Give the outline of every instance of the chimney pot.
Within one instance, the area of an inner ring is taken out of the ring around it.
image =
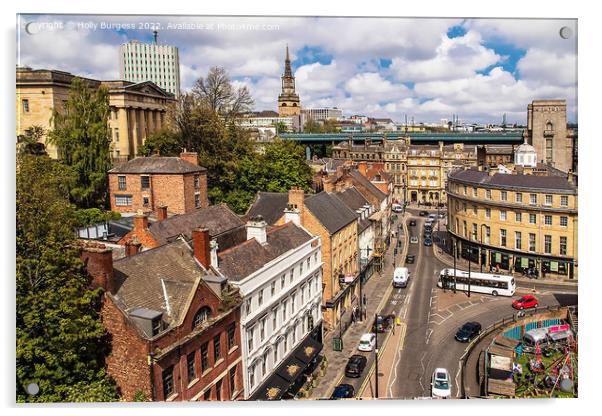
[[[142,244],[141,243],[135,235],[130,239],[130,240],[126,242],[125,247],[125,253],[127,257],[129,257],[135,255],[140,252]]]
[[[134,229],[138,231],[142,231],[143,230],[148,229],[148,216],[143,213],[142,210],[138,210],[137,214],[134,217]]]
[[[189,152],[185,151],[180,153],[180,158],[183,160],[198,166],[198,156],[197,152]]]

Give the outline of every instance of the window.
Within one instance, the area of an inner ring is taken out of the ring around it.
[[[522,233],[517,231],[516,233],[515,231],[515,249],[519,249],[519,251],[522,247]]]
[[[467,195],[467,187],[465,184],[463,187],[463,191],[464,195]]]
[[[485,217],[487,218],[491,218],[491,209],[489,208],[485,208]]]
[[[149,197],[145,196],[143,198],[143,206],[148,207],[150,203]]]
[[[187,354],[187,361],[188,381],[189,383],[196,378],[195,367],[195,352],[194,352]]]
[[[29,100],[27,99],[23,99],[22,102],[22,109],[24,113],[28,113],[30,111],[29,106]]]
[[[505,221],[507,217],[507,214],[505,210],[500,210],[500,220]]]
[[[561,196],[560,203],[561,206],[566,207],[568,206],[568,196]]]
[[[472,227],[471,239],[476,240],[477,238],[477,224],[474,224],[473,222]]]
[[[217,381],[215,386],[216,390],[216,399],[217,401],[221,401],[221,395],[222,385],[223,383],[221,379],[218,381]]]
[[[220,357],[221,359],[221,334],[219,334],[215,336],[213,340],[214,348],[214,360],[217,361]]]
[[[146,190],[150,189],[150,177],[146,175],[140,177],[141,184],[141,188],[142,190]]]
[[[253,364],[249,369],[249,381],[250,387],[253,387],[255,383],[255,367]]]
[[[236,365],[229,370],[229,378],[230,390],[232,393],[236,391]]]
[[[560,219],[560,226],[565,227],[569,226],[568,225],[568,217],[564,216],[561,216]]]
[[[280,285],[281,289],[283,289],[285,285],[285,277],[284,273],[281,277],[281,280]]]
[[[282,312],[282,322],[284,323],[286,320],[286,315],[287,303],[286,299],[283,303]]]
[[[195,208],[200,208],[201,206],[201,204],[200,193],[196,192],[194,196],[195,204]]]
[[[200,189],[200,175],[194,175],[194,188],[196,189]]]
[[[279,343],[277,343],[274,348],[273,351],[273,363],[275,367],[278,360],[278,353]]]
[[[292,269],[290,270],[289,279],[290,283],[292,283],[294,278],[294,269]]]
[[[299,274],[302,275],[303,273],[303,262],[300,262],[299,267]]]
[[[544,253],[547,254],[551,254],[552,248],[552,236],[550,235],[545,235],[544,238]]]
[[[209,318],[211,314],[211,311],[209,307],[205,306],[198,311],[193,320],[193,327],[196,328],[199,326]]]
[[[466,221],[463,221],[463,236],[466,237],[467,235],[467,225]]]
[[[118,128],[114,128],[114,138],[115,142],[119,142],[119,130]]]
[[[163,390],[164,399],[166,399],[173,395],[174,391],[173,368],[173,365],[162,372]]]
[[[515,201],[518,203],[522,203],[522,193],[516,193],[515,197]]]
[[[503,201],[507,201],[507,191],[501,191],[501,200]]]
[[[131,206],[132,204],[132,195],[116,195],[115,198],[115,202],[116,206]]]
[[[271,296],[273,297],[275,295],[276,283],[275,281],[272,281],[271,286]]]
[[[247,335],[248,345],[247,345],[249,354],[253,349],[254,347],[254,337],[253,339],[254,333],[254,328],[252,328],[247,331]]]
[[[263,289],[261,289],[260,291],[259,289],[258,296],[258,306],[261,306],[263,302]]]
[[[291,313],[294,313],[295,311],[296,298],[297,296],[296,292],[291,294]]]
[[[474,205],[472,207],[473,214],[476,215],[477,215],[477,207],[478,206]]]
[[[551,195],[545,195],[545,205],[550,206],[553,204],[553,196]]]
[[[275,308],[272,313],[272,330],[275,331],[277,326],[277,311]]]
[[[487,189],[486,192],[486,199],[491,199],[491,190]]]
[[[245,305],[246,314],[247,316],[250,315],[251,311],[251,299],[247,299]]]
[[[265,318],[260,321],[260,341],[263,341],[265,338]]]
[[[228,326],[228,331],[227,329],[228,335],[228,349],[230,350],[234,347],[236,346],[235,333],[236,325],[237,324],[233,323]]]
[[[531,224],[535,224],[537,223],[536,218],[536,214],[529,214],[529,223]]]
[[[522,221],[522,213],[518,212],[516,212],[515,215],[515,220],[516,222],[521,223]]]
[[[486,244],[489,244],[490,240],[491,230],[489,226],[486,226],[485,228],[486,232],[485,241]]]
[[[126,176],[120,175],[118,177],[118,189],[121,190],[126,190]]]
[[[547,226],[551,226],[552,224],[552,216],[550,215],[545,215],[544,218],[544,224]]]
[[[536,249],[536,234],[532,233],[529,233],[529,251],[534,252]]]
[[[473,187],[473,196],[476,197],[477,197],[478,193],[477,195],[477,188],[475,187]]]
[[[300,290],[301,300],[301,305],[304,305],[305,301],[305,285],[303,285]]]
[[[202,373],[206,371],[209,367],[209,355],[208,342],[205,342],[205,343],[201,345],[201,350],[200,348],[201,356],[201,371]]]
[[[505,229],[500,229],[500,245],[504,247],[506,246],[507,240],[506,242],[507,237],[507,233]]]
[[[310,270],[311,258],[312,257],[308,257],[307,260],[307,267],[308,271]]]
[[[528,202],[532,205],[536,205],[537,203],[537,194],[530,194],[530,202]]]
[[[560,237],[559,248],[559,254],[562,255],[567,255],[567,237]]]

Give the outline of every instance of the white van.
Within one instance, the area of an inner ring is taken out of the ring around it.
[[[393,287],[398,288],[403,288],[407,287],[408,282],[410,273],[407,267],[398,267],[394,269],[393,280]]]
[[[391,208],[393,212],[400,213],[404,210],[403,209],[402,205],[394,203],[393,203]]]

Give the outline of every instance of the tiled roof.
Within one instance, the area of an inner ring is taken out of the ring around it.
[[[162,221],[151,224],[149,230],[159,244],[164,244],[181,234],[185,236],[189,241],[192,237],[192,230],[200,226],[207,227],[211,238],[215,238],[219,235],[239,227],[244,227],[244,222],[224,204],[219,204],[199,209],[193,212],[170,217]]]
[[[350,187],[341,192],[334,193],[334,195],[340,199],[351,209],[355,211],[361,208],[365,205],[369,203],[355,187]]]
[[[264,192],[258,192],[256,199],[249,209],[245,217],[250,218],[257,215],[261,215],[268,225],[272,225],[276,223],[276,221],[284,215],[284,209],[286,208],[288,201],[288,193]]]
[[[305,198],[305,205],[328,231],[332,235],[350,223],[356,220],[357,214],[338,198],[325,192],[322,192],[313,196]]]
[[[353,179],[353,180],[357,182],[364,187],[377,198],[379,202],[381,202],[386,199],[386,194],[384,193],[373,184],[365,177],[357,171],[352,171],[348,173]]]
[[[155,155],[148,157],[138,157],[108,171],[111,173],[132,173],[149,174],[153,173],[176,174],[181,174],[201,172],[205,172],[206,168],[198,166],[184,160],[179,157],[165,157]]]
[[[458,170],[450,173],[450,179],[494,187],[504,187],[519,188],[529,190],[571,191],[575,191],[577,187],[568,181],[566,177],[553,175],[549,176],[544,176],[517,174],[505,174],[495,173],[491,177],[487,171],[479,171],[475,169],[469,169],[467,170]]]
[[[163,312],[164,321],[169,324],[180,321],[182,317],[186,312],[187,303],[195,286],[196,281],[207,274],[198,264],[194,258],[190,246],[181,238],[172,243],[131,256],[114,262],[114,270],[117,289],[114,296],[122,304],[125,311],[129,312],[135,309],[142,308]],[[166,300],[164,292],[168,295]],[[169,305],[169,314],[167,304]]]
[[[260,244],[255,238],[248,240],[219,254],[219,269],[221,273],[231,281],[240,281],[263,267],[266,263],[277,258],[288,251],[296,248],[313,238],[312,236],[292,222],[288,222],[267,232],[267,243],[264,245]]]

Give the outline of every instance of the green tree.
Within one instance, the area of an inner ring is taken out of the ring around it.
[[[266,188],[261,190],[276,192],[286,192],[293,187],[298,187],[307,190],[311,190],[312,173],[311,169],[305,160],[305,152],[304,147],[292,141],[284,140],[276,140],[265,148],[264,160],[265,172],[268,180]]]
[[[111,168],[109,128],[107,123],[109,116],[109,102],[108,89],[102,86],[96,90],[91,89],[82,79],[74,78],[71,87],[69,98],[66,103],[64,111],[55,111],[53,116],[55,128],[49,135],[49,142],[57,146],[59,161],[72,168],[76,176],[76,180],[70,191],[70,196],[78,207],[86,208],[103,206],[106,198],[107,188],[107,171]]]
[[[41,141],[45,134],[44,128],[38,125],[34,125],[25,130],[24,134],[17,136],[17,153],[21,155],[25,154],[38,155],[43,155],[47,154],[45,149],[45,145]]]
[[[102,293],[101,289],[91,290],[75,243],[73,229],[74,224],[73,213],[69,198],[71,170],[46,156],[19,156],[16,183],[16,372],[17,401],[43,402],[109,400],[117,400],[115,387],[104,371],[104,358],[108,351],[108,342],[98,314]],[[40,389],[37,395],[28,395],[25,388],[31,383],[37,383]]]
[[[163,129],[159,131],[154,132],[146,138],[144,144],[140,147],[138,152],[140,156],[150,156],[154,154],[158,154],[162,156],[178,156],[183,149],[181,141],[178,136],[178,135],[168,130]]]
[[[274,126],[276,130],[276,134],[285,133],[289,132],[288,131],[287,125],[283,122],[281,121],[279,121],[274,123]]]

